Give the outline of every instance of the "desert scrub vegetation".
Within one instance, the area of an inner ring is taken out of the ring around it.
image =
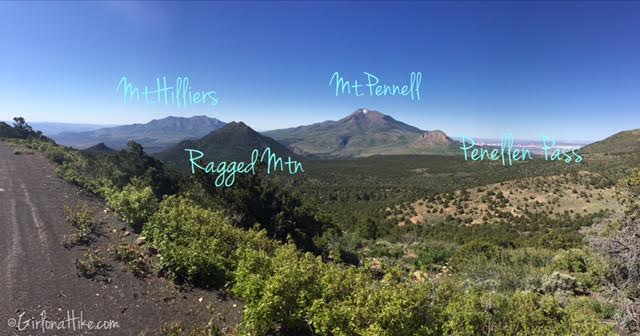
[[[104,260],[102,256],[102,251],[99,249],[87,249],[81,258],[77,258],[75,263],[78,275],[87,278],[93,279],[99,276],[106,277],[111,269],[111,265]]]
[[[148,276],[151,272],[148,261],[142,249],[142,248],[128,244],[122,243],[122,244],[110,246],[108,250],[113,259],[124,264],[124,271],[130,271],[135,277],[142,278]]]
[[[64,235],[62,244],[66,248],[71,248],[80,245],[89,245],[94,241],[99,233],[99,229],[101,225],[101,221],[95,219],[94,213],[91,207],[86,203],[82,203],[75,207],[65,207],[66,222],[72,225],[76,230],[76,232]]]
[[[611,186],[600,188],[593,186],[593,180],[600,178],[602,174],[585,171],[581,171],[574,174],[566,174],[554,176],[523,178],[487,185],[482,188],[463,189],[396,206],[397,212],[387,214],[386,218],[402,225],[406,224],[437,221],[444,219],[453,219],[470,224],[485,224],[515,217],[523,217],[532,213],[545,214],[550,217],[559,217],[568,211],[578,211],[589,214],[596,213],[602,210],[619,208],[619,203],[615,200],[616,189]]]

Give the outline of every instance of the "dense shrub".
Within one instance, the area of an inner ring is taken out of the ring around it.
[[[455,253],[451,259],[451,263],[453,267],[463,267],[463,265],[470,262],[470,260],[476,260],[481,259],[498,261],[503,258],[503,253],[501,248],[490,242],[482,240],[476,240],[465,244]]]
[[[554,271],[567,272],[577,279],[581,286],[594,290],[599,289],[611,271],[603,258],[586,249],[570,249],[568,250],[560,250],[553,259],[550,266]]]
[[[553,335],[614,335],[612,327],[600,322],[603,317],[586,306],[579,307],[563,308],[559,301],[548,295],[541,295],[526,291],[517,291],[512,294],[507,293],[471,291],[454,296],[452,301],[445,308],[446,321],[443,328],[446,335],[538,335],[542,336]]]
[[[302,250],[321,253],[323,247],[316,245],[314,241],[326,231],[334,226],[326,216],[303,203],[301,198],[296,195],[295,191],[276,184],[260,175],[244,175],[238,176],[233,188],[217,188],[213,187],[214,176],[200,171],[190,180],[196,186],[188,186],[188,190],[202,188],[206,194],[209,207],[223,209],[233,216],[238,225],[247,229],[254,228],[266,230],[270,238],[284,242],[292,241]]]
[[[441,266],[447,264],[450,259],[455,253],[456,248],[453,244],[442,242],[428,242],[418,247],[418,258],[417,262],[421,268],[431,268]]]
[[[243,329],[248,335],[267,335],[279,329],[282,334],[299,334],[308,332],[307,310],[315,299],[319,297],[321,290],[318,277],[322,267],[322,262],[310,254],[300,256],[295,248],[289,244],[278,249],[273,257],[269,257],[266,253],[259,251],[245,250],[235,274],[237,283],[232,291],[245,300],[245,309]]]
[[[562,250],[556,255],[552,261],[552,267],[557,270],[561,270],[571,272],[587,272],[587,255],[583,250],[579,249],[570,249],[568,250]]]
[[[161,264],[170,277],[180,281],[186,281],[203,286],[221,286],[233,278],[231,272],[235,269],[237,261],[237,250],[241,247],[267,251],[273,249],[274,243],[265,237],[264,232],[248,231],[233,227],[222,212],[205,209],[194,205],[188,200],[182,197],[170,196],[161,203],[159,209],[152,217],[143,230],[160,254]]]
[[[275,332],[285,335],[300,335],[314,333],[318,335],[437,335],[438,323],[430,299],[431,285],[415,285],[409,282],[381,281],[375,280],[365,268],[347,267],[337,264],[327,264],[310,254],[302,254],[289,245],[278,249],[273,257],[261,251],[245,251],[235,274],[236,282],[233,291],[244,299],[246,306],[242,331],[248,335],[269,335]]]
[[[311,323],[318,335],[407,335],[439,335],[440,321],[438,321],[437,307],[432,300],[432,286],[428,284],[415,284],[410,282],[380,281],[374,280],[368,272],[361,268],[350,268],[346,269],[335,265],[326,265],[321,274],[320,282],[322,291],[322,296],[314,302],[309,311]]]
[[[143,186],[140,181],[136,180],[134,182],[127,185],[120,191],[114,190],[107,198],[107,203],[115,212],[120,218],[133,227],[136,231],[140,231],[144,223],[156,212],[158,205],[158,201],[150,186]]]
[[[627,181],[628,185],[632,187],[636,187],[640,186],[640,168],[635,168],[631,173]]]

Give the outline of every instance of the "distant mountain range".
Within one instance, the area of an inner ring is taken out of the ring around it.
[[[117,150],[124,148],[129,140],[133,140],[141,144],[148,153],[163,153],[159,156],[170,157],[174,146],[183,145],[182,141],[191,140],[199,145],[218,146],[217,153],[235,153],[238,148],[228,151],[224,149],[230,145],[238,147],[233,137],[240,136],[240,144],[250,145],[268,143],[299,155],[324,158],[339,158],[399,154],[453,154],[457,152],[458,143],[441,131],[424,131],[376,111],[364,109],[358,109],[350,115],[337,121],[327,121],[306,126],[264,132],[264,139],[257,139],[257,133],[243,123],[234,123],[235,127],[243,126],[255,133],[251,135],[252,141],[246,139],[247,134],[225,133],[226,138],[210,136],[225,125],[222,121],[204,116],[197,116],[189,118],[177,117],[169,117],[144,124],[137,124],[103,128],[89,131],[52,133],[48,135],[58,143],[80,149],[85,149],[98,144],[103,145],[93,149],[102,149],[102,146]],[[252,149],[243,148],[242,153]],[[179,156],[183,157],[184,147]]]
[[[376,111],[364,109],[358,109],[350,115],[337,121],[327,121],[310,125],[264,132],[263,134],[271,137],[292,149],[295,153],[325,157],[358,157],[376,155],[405,154],[454,154],[458,149],[458,143],[450,138],[443,131],[425,131],[396,120],[389,116]]]
[[[272,152],[286,160],[287,156],[295,157],[295,155],[286,147],[274,140],[255,131],[242,122],[231,122],[199,139],[195,140],[186,140],[181,142],[176,145],[154,155],[164,162],[182,169],[189,169],[187,148],[199,150],[205,154],[204,160],[207,162],[212,161],[216,162],[225,161],[249,161],[251,156],[252,149],[259,149],[261,153],[265,148],[269,147]]]
[[[337,121],[326,121],[309,125],[269,131],[260,134],[241,122],[234,122],[227,124],[217,119],[201,116],[187,118],[179,117],[169,117],[145,123],[104,128],[81,132],[64,132],[48,135],[61,144],[81,149],[90,148],[88,152],[103,153],[112,149],[117,150],[124,148],[129,140],[133,140],[143,145],[147,152],[156,153],[159,158],[169,162],[177,162],[186,158],[184,148],[191,148],[200,150],[213,160],[247,160],[253,148],[263,149],[269,147],[281,156],[294,155],[310,158],[339,158],[362,157],[375,155],[418,154],[439,154],[454,155],[460,153],[460,143],[440,130],[426,131],[404,123],[380,112],[362,108]],[[582,153],[617,153],[640,152],[640,129],[621,132],[610,137],[582,148]],[[557,145],[569,148],[582,147],[582,144],[566,143]],[[490,146],[492,141],[478,139],[480,144]],[[531,142],[531,147],[539,144]]]
[[[118,126],[116,125],[85,124],[68,123],[54,122],[29,122],[33,129],[42,131],[45,136],[51,137],[64,132],[86,132],[91,131],[102,128],[113,127]]]
[[[640,153],[640,129],[636,129],[634,130],[622,131],[611,136],[603,140],[596,142],[585,147],[581,151],[586,154],[607,153],[611,154],[632,153]]]
[[[101,143],[113,149],[120,149],[125,148],[128,141],[133,140],[139,143],[150,153],[161,151],[186,139],[197,139],[225,125],[225,123],[217,119],[204,116],[196,116],[188,118],[171,116],[163,119],[153,120],[145,124],[135,124],[104,128],[83,132],[63,132],[58,134],[50,135],[57,143],[76,148],[83,149]]]
[[[49,137],[64,132],[82,132],[95,130],[100,128],[113,127],[118,125],[88,124],[75,123],[53,122],[33,122],[29,121],[28,123],[35,131],[41,131],[45,135]],[[13,125],[14,121],[6,121],[5,123],[9,125]]]

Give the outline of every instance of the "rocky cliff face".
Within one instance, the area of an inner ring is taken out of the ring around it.
[[[424,146],[443,145],[447,145],[455,143],[455,141],[447,136],[445,133],[439,130],[432,131],[428,131],[424,133],[416,140],[415,144],[418,145]]]

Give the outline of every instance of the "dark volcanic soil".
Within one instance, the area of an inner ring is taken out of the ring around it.
[[[105,202],[58,178],[54,172],[54,165],[38,154],[14,154],[14,149],[0,141],[0,329],[7,335],[127,335],[154,334],[161,326],[178,322],[187,326],[204,326],[211,320],[222,329],[232,331],[241,318],[242,304],[234,299],[224,299],[217,292],[194,289],[181,289],[165,279],[152,274],[145,278],[138,278],[124,269],[122,264],[113,260],[106,251],[108,246],[125,242],[134,243],[137,236],[126,231],[126,226],[110,212],[105,211]],[[104,219],[103,235],[89,247],[84,246],[67,249],[61,245],[64,235],[76,230],[65,221],[65,206],[73,207],[84,202],[90,204],[98,218]],[[76,258],[81,258],[87,248],[98,248],[105,259],[112,267],[106,276],[99,279],[89,279],[78,276],[75,264]],[[88,330],[85,323],[105,320],[117,321],[119,327],[108,330]],[[48,325],[43,333],[41,324],[35,325],[35,321],[28,322],[32,317],[39,321],[44,312],[47,320],[57,322],[56,326]],[[85,324],[83,330],[68,330],[80,324],[77,318],[74,323],[65,322],[62,330],[60,322],[75,317],[81,314]]]

